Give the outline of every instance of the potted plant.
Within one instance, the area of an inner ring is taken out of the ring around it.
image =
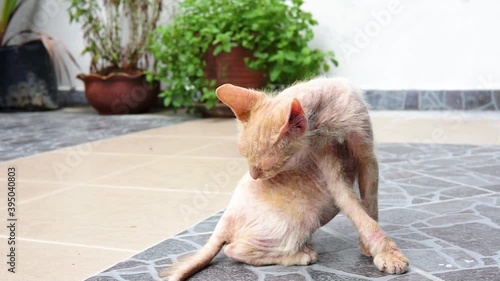
[[[27,4],[36,5],[36,3],[20,0],[4,0],[0,8],[0,74],[0,108],[5,109],[26,110],[55,109],[59,107],[57,92],[57,79],[63,68],[68,76],[69,71],[61,56],[65,53],[76,63],[74,59],[64,46],[46,34],[28,29],[14,32],[11,36],[7,36],[7,32],[11,23],[22,7],[24,8]],[[18,39],[18,44],[11,44]]]
[[[299,0],[288,1],[278,0],[235,0],[231,1],[219,0],[185,0],[181,4],[175,19],[169,24],[157,28],[152,37],[150,50],[157,62],[156,73],[149,77],[165,81],[166,87],[159,95],[164,98],[164,104],[176,107],[189,107],[201,101],[207,109],[219,104],[214,91],[216,87],[224,83],[231,83],[242,86],[257,88],[273,85],[286,85],[305,78],[317,75],[323,70],[328,70],[330,62],[337,65],[333,52],[311,49],[308,44],[313,37],[312,26],[317,24],[310,13],[301,9],[303,1]]]
[[[89,53],[91,58],[90,74],[79,74],[77,77],[85,82],[85,94],[90,104],[101,114],[115,114],[140,113],[148,111],[155,101],[159,91],[159,82],[146,82],[145,70],[149,69],[152,61],[146,50],[146,46],[150,33],[156,26],[162,7],[162,0],[136,0],[132,1],[126,0],[71,0],[69,9],[70,21],[81,23],[86,44],[83,53]]]

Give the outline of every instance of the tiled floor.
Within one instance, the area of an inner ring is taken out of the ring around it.
[[[193,119],[193,117],[181,114],[174,115],[167,111],[137,115],[118,115],[105,117],[97,115],[93,109],[86,107],[76,107],[47,112],[18,112],[0,113],[0,129],[3,133],[0,137],[0,161],[22,157],[88,142],[112,137],[138,131],[170,125]]]
[[[204,243],[217,219],[217,215],[191,228],[195,224],[220,211],[226,206],[236,182],[246,170],[246,164],[237,153],[235,121],[206,119],[101,140],[0,163],[0,185],[6,185],[6,167],[17,167],[18,233],[18,269],[16,274],[7,273],[4,262],[0,268],[0,280],[63,280],[84,280],[132,256],[134,258],[88,280],[155,280],[156,270],[168,264],[178,256],[195,249]],[[486,113],[443,113],[373,112],[376,139],[382,142],[396,142],[400,144],[380,144],[377,151],[381,160],[381,221],[387,232],[399,242],[412,263],[411,273],[395,280],[425,280],[423,276],[432,280],[483,280],[499,272],[499,236],[492,234],[500,230],[499,213],[500,160],[499,149],[500,139],[500,116]],[[320,252],[320,262],[312,267],[290,268],[269,267],[257,269],[232,262],[220,255],[211,267],[199,274],[193,280],[361,280],[371,277],[386,281],[390,277],[377,272],[368,259],[360,256],[355,244],[355,232],[345,218],[339,217],[316,234],[313,243]],[[6,253],[8,230],[2,226],[0,230],[0,253]],[[2,193],[0,204],[0,220],[6,221],[6,199]],[[448,146],[439,143],[470,143],[484,146]],[[408,142],[427,143],[407,146]],[[474,269],[467,272],[459,272],[464,269]]]

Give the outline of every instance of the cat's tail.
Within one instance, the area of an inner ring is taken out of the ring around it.
[[[168,277],[167,281],[181,281],[186,279],[207,266],[218,253],[226,243],[224,232],[224,228],[219,223],[214,232],[205,245],[197,252],[183,258],[171,267],[170,267],[159,273],[160,277]]]

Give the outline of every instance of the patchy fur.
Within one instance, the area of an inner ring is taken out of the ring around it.
[[[217,96],[232,109],[241,123],[239,147],[240,153],[248,160],[249,172],[240,180],[229,205],[208,242],[200,251],[173,268],[169,281],[184,280],[203,268],[223,248],[226,255],[238,261],[258,266],[271,264],[292,265],[307,265],[315,262],[318,256],[307,243],[314,231],[334,218],[340,210],[352,221],[359,233],[362,254],[374,256],[374,265],[380,270],[390,273],[404,273],[409,265],[408,260],[398,249],[395,243],[385,235],[378,224],[378,165],[373,150],[373,139],[371,125],[366,107],[359,90],[353,89],[345,79],[320,78],[295,85],[272,97],[259,92],[230,85],[223,85],[217,89]],[[356,179],[359,185],[360,199],[354,194],[353,186]]]

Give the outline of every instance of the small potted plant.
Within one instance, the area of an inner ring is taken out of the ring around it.
[[[150,33],[156,26],[162,7],[162,0],[136,0],[132,1],[120,0],[71,0],[68,10],[71,22],[81,23],[86,44],[83,53],[89,53],[91,58],[90,74],[79,74],[77,77],[85,82],[85,93],[89,103],[101,114],[116,114],[139,113],[148,111],[155,101],[159,91],[159,83],[152,80],[150,84],[146,79],[145,71],[150,68],[152,60],[147,52],[146,47]]]
[[[19,110],[42,110],[59,108],[57,88],[57,78],[62,76],[62,68],[67,76],[69,76],[69,70],[63,59],[64,52],[78,66],[72,56],[62,44],[46,34],[23,27],[25,29],[13,31],[9,28],[20,10],[27,8],[36,8],[38,3],[22,0],[4,0],[0,7],[0,109]],[[6,34],[10,31],[10,36]]]
[[[157,62],[156,74],[150,77],[165,81],[166,87],[160,94],[166,106],[189,107],[201,101],[206,109],[219,104],[214,91],[217,86],[226,83],[231,83],[241,86],[258,88],[274,85],[286,85],[302,79],[317,75],[323,70],[328,70],[330,63],[337,64],[333,52],[310,49],[309,42],[313,37],[312,26],[317,24],[310,13],[301,9],[303,0],[288,1],[278,0],[208,0],[204,1],[192,0],[183,0],[175,18],[170,24],[158,27],[152,37],[150,50]]]

